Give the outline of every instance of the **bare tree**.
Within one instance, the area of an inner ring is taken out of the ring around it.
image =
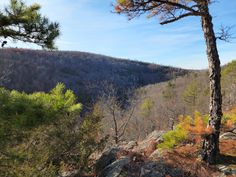
[[[132,119],[136,105],[134,97],[129,99],[133,101],[132,102],[126,103],[123,102],[123,99],[117,97],[117,90],[113,87],[115,86],[109,85],[111,86],[107,86],[106,92],[104,92],[103,97],[102,95],[97,103],[98,107],[99,106],[104,118],[103,119],[103,124],[105,125],[104,130],[106,134],[110,134],[110,129],[112,134],[111,136],[115,143],[116,144],[123,140],[123,137],[130,121]],[[124,108],[128,105],[126,109]],[[113,125],[112,126],[112,127],[109,126]]]
[[[221,25],[220,30],[217,34],[217,37],[216,38],[223,41],[230,42],[232,42],[230,41],[234,38],[232,33],[231,32],[231,31],[233,27],[234,26],[225,26]]]
[[[202,149],[202,157],[206,162],[211,163],[215,162],[219,153],[219,138],[221,122],[222,114],[222,100],[220,79],[221,77],[221,72],[220,61],[217,48],[216,41],[217,37],[216,36],[213,28],[212,17],[209,11],[209,5],[215,1],[211,0],[117,0],[117,3],[115,7],[118,13],[123,13],[127,15],[129,19],[148,13],[150,17],[154,16],[158,16],[160,20],[160,24],[162,25],[174,22],[189,16],[199,16],[201,19],[202,31],[203,29],[206,44],[208,61],[209,65],[210,96],[209,113],[209,121],[208,125],[213,131],[209,135],[205,136]]]
[[[162,91],[162,95],[164,100],[163,105],[164,103],[163,109],[167,110],[164,112],[167,114],[168,120],[169,128],[173,130],[175,121],[178,117],[180,114],[177,110],[177,104],[176,99],[177,101],[176,85],[170,81],[166,86],[164,90]]]

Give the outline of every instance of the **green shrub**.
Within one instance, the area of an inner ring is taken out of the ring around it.
[[[204,135],[212,133],[212,131],[211,127],[208,127],[208,120],[209,116],[205,115],[201,116],[199,112],[195,112],[193,118],[190,116],[180,116],[179,119],[179,123],[175,126],[174,130],[168,131],[163,137],[163,142],[158,145],[157,148],[166,149],[170,149],[181,143],[188,139],[188,141],[199,144],[201,141],[202,135]],[[222,129],[224,129],[233,128],[236,124],[236,108],[234,108],[229,111],[224,113],[223,117],[222,118]]]
[[[174,130],[168,131],[163,137],[163,143],[158,144],[158,148],[165,149],[170,149],[181,143],[188,139],[190,134],[194,134],[196,136],[201,136],[202,133],[206,133],[207,129],[207,120],[208,116],[204,116],[202,117],[199,112],[196,112],[195,111],[193,119],[191,116],[180,116],[179,119],[179,123],[175,126]],[[196,142],[199,139],[195,139]]]
[[[22,93],[14,90],[10,91],[2,88],[0,91],[0,121],[6,121],[12,124],[13,128],[25,129],[29,129],[39,125],[45,123],[52,121],[58,117],[58,115],[69,113],[79,112],[81,109],[81,104],[76,103],[76,98],[72,91],[68,90],[65,91],[65,87],[63,84],[59,84],[49,93],[39,92],[31,94]]]
[[[146,98],[142,103],[140,109],[141,113],[140,111],[142,117],[145,118],[150,115],[152,108],[153,110],[154,105],[154,101],[149,98]]]
[[[83,105],[76,103],[76,97],[71,90],[65,90],[64,84],[59,84],[49,93],[40,92],[29,94],[23,93],[16,91],[9,91],[5,89],[0,89],[0,172],[0,176],[8,176],[23,177],[27,176],[36,177],[51,177],[58,176],[62,169],[66,170],[66,167],[72,167],[79,170],[79,174],[89,170],[89,156],[94,152],[102,149],[106,139],[98,139],[98,133],[101,127],[100,122],[101,117],[96,114],[88,114],[82,119],[79,114]]]
[[[158,148],[163,149],[168,149],[172,148],[178,144],[179,143],[185,140],[186,140],[187,136],[188,136],[188,132],[185,130],[180,126],[176,126],[174,130],[169,131],[165,134],[164,134],[163,138],[163,142],[158,145]]]

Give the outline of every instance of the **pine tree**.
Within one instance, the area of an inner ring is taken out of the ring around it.
[[[160,24],[163,25],[171,23],[190,16],[199,16],[201,19],[201,24],[204,35],[207,50],[206,51],[208,59],[209,67],[209,76],[210,94],[209,115],[209,119],[208,126],[212,128],[212,133],[205,137],[203,144],[202,153],[203,160],[209,163],[214,163],[219,155],[219,138],[221,122],[222,114],[222,100],[220,79],[221,77],[221,72],[220,61],[217,48],[216,39],[222,39],[226,40],[227,34],[225,36],[222,32],[222,36],[216,37],[215,33],[213,28],[212,17],[209,10],[209,5],[215,1],[213,0],[146,0],[117,0],[117,5],[116,3],[115,9],[117,13],[122,13],[127,15],[129,19],[134,18],[143,14],[149,14],[149,17],[157,16],[160,20]]]
[[[199,91],[200,86],[198,82],[195,80],[193,80],[186,88],[183,93],[183,99],[185,103],[191,107],[191,110],[192,112],[196,111],[196,108],[198,100],[200,89]]]
[[[54,41],[59,35],[59,24],[54,22],[50,22],[49,19],[41,15],[39,11],[41,6],[38,4],[33,4],[28,6],[20,0],[11,0],[9,6],[4,9],[5,10],[0,11],[0,39],[2,38],[1,42],[3,47],[7,44],[7,39],[10,38],[17,41],[21,41],[25,42],[34,43],[44,48],[53,49],[55,48]]]

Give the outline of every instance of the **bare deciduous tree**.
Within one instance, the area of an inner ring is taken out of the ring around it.
[[[136,105],[137,105],[134,98],[133,97],[131,98],[132,102],[130,103],[123,103],[122,99],[118,98],[117,95],[117,91],[114,87],[110,85],[109,87],[108,85],[106,90],[97,103],[97,105],[101,111],[103,115],[103,124],[105,125],[104,130],[106,134],[108,134],[112,133],[111,137],[115,142],[115,144],[119,144],[118,143],[124,139],[122,139],[124,135],[129,123],[133,116]],[[128,108],[127,109],[123,108],[128,104]],[[113,125],[112,126],[112,127],[109,126]]]

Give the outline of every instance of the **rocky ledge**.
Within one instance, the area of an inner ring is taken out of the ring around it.
[[[171,159],[171,156],[178,156],[179,151],[175,150],[170,153],[162,151],[156,148],[159,143],[162,142],[164,131],[153,131],[147,138],[141,142],[137,142],[133,141],[129,142],[124,145],[118,147],[114,147],[104,152],[96,162],[95,165],[96,173],[97,177],[188,177],[194,177],[209,176],[215,177],[236,176],[236,168],[234,165],[235,161],[230,164],[220,164],[213,167],[208,167],[208,165],[202,162],[200,162],[199,158],[191,159],[184,155],[188,154],[192,155],[197,152],[191,152],[192,145],[185,145],[183,149],[188,149],[181,155],[185,156],[182,159],[186,160],[187,165],[182,167],[179,165],[182,158],[177,158],[176,162],[168,163],[168,159]],[[221,135],[221,140],[235,140],[236,136],[235,132],[229,132]],[[191,173],[191,168],[196,169],[196,173]]]

